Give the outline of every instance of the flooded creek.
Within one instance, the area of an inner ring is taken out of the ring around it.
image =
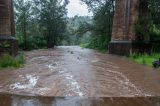
[[[15,70],[8,70],[0,71],[0,93],[13,94],[17,95],[36,96],[30,99],[23,99],[20,103],[29,103],[22,106],[38,106],[34,104],[40,103],[37,97],[42,96],[51,97],[55,97],[56,99],[50,101],[58,103],[58,105],[53,104],[52,106],[95,106],[93,105],[82,105],[78,104],[74,105],[60,105],[59,101],[66,101],[66,99],[56,98],[57,97],[69,97],[69,101],[78,97],[78,101],[81,100],[86,102],[84,103],[91,103],[98,100],[97,104],[102,102],[107,103],[111,103],[110,98],[115,97],[117,101],[119,101],[118,97],[130,98],[145,97],[141,100],[147,100],[151,97],[160,96],[160,71],[152,69],[152,68],[134,63],[125,57],[120,57],[107,54],[103,54],[93,50],[87,49],[83,49],[79,47],[75,46],[69,47],[58,47],[54,49],[44,50],[37,50],[26,52],[26,63],[25,67]],[[19,96],[9,95],[8,99],[10,97],[13,105],[17,103],[14,101],[19,101],[20,97]],[[104,106],[102,105],[94,105],[97,106]],[[12,106],[17,106],[16,104]],[[159,104],[155,106],[160,106]]]

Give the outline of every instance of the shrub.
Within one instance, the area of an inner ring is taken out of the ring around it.
[[[129,57],[134,61],[139,64],[144,64],[145,65],[152,66],[152,63],[160,58],[160,53],[153,53],[152,55],[144,54],[139,55],[141,54],[134,54]]]
[[[21,53],[15,57],[12,56],[8,54],[5,54],[0,57],[0,68],[13,68],[11,67],[16,68],[22,67],[25,62],[25,58],[23,53]]]

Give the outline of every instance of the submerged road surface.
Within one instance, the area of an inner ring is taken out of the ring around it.
[[[103,54],[93,50],[87,49],[83,49],[79,47],[75,46],[69,47],[58,47],[54,49],[46,50],[38,50],[27,52],[25,53],[27,61],[25,67],[20,69],[14,70],[6,70],[0,71],[0,92],[3,93],[17,94],[22,95],[41,96],[64,97],[108,97],[143,97],[160,96],[160,71],[150,68],[146,66],[136,64],[124,57],[120,57],[107,54]]]

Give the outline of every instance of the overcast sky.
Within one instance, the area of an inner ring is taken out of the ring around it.
[[[80,0],[70,0],[70,2],[68,6],[67,5],[68,13],[69,18],[70,17],[74,17],[75,15],[84,16],[88,16],[86,15],[91,16],[92,16],[92,13],[89,13],[87,9],[87,6],[86,5],[81,3]]]

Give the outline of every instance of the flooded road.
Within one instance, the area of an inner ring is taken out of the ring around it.
[[[160,70],[155,70],[146,66],[136,64],[124,57],[120,57],[107,54],[103,54],[93,50],[87,49],[83,49],[79,47],[75,46],[69,47],[58,47],[54,49],[46,50],[38,50],[27,52],[25,53],[27,61],[25,67],[20,69],[14,70],[6,70],[0,71],[0,92],[3,93],[16,94],[21,95],[36,96],[59,97],[71,97],[88,98],[95,97],[93,98],[114,97],[147,97],[160,96]],[[34,105],[23,105],[26,106],[36,106]],[[71,105],[64,105],[67,106],[73,106]],[[56,106],[61,106],[60,104]]]

